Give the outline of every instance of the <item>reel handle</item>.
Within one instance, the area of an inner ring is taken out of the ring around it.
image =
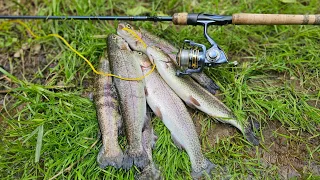
[[[239,25],[320,25],[320,14],[318,15],[303,15],[283,14],[256,14],[244,13],[241,13],[237,14],[233,14],[232,17],[232,24]]]

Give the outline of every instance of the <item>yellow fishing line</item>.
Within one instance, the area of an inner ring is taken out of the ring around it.
[[[86,61],[86,62],[90,67],[93,71],[94,73],[105,76],[111,76],[122,80],[133,81],[137,81],[142,80],[147,76],[151,74],[154,70],[156,66],[154,64],[152,69],[144,75],[140,77],[134,78],[129,78],[123,77],[116,75],[108,73],[100,72],[102,71],[97,71],[94,67],[91,62],[80,53],[71,46],[64,38],[57,34],[50,34],[46,36],[41,37],[35,34],[26,24],[19,20],[15,20],[11,21],[5,22],[1,24],[0,29],[6,24],[11,23],[18,23],[28,30],[27,31],[31,34],[29,35],[33,36],[35,38],[55,37],[56,37],[63,41],[64,43],[68,48],[79,56]],[[146,46],[146,45],[142,39],[138,36],[143,44]],[[136,33],[132,32],[134,33],[133,35]]]
[[[138,34],[132,30],[128,28],[125,27],[123,28],[122,29],[128,32],[134,36],[137,40],[141,42],[145,49],[147,47],[146,43],[142,40]]]

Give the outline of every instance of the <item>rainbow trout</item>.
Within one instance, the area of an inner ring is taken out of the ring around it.
[[[108,165],[118,168],[122,167],[122,163],[124,156],[122,151],[118,143],[118,129],[121,123],[121,116],[119,110],[116,90],[112,82],[112,78],[99,75],[96,78],[96,86],[94,95],[94,99],[96,107],[97,116],[99,123],[100,131],[102,135],[102,146],[99,152],[97,157],[97,161],[100,167],[104,169]],[[110,68],[109,64],[108,55],[106,51],[100,60],[100,71],[107,73],[110,73]]]
[[[176,60],[176,56],[178,52],[178,49],[168,42],[167,41],[156,36],[151,34],[143,29],[139,29],[135,28],[131,25],[128,23],[123,22],[118,25],[117,33],[128,42],[129,46],[134,50],[139,51],[146,53],[146,48],[150,46],[156,46],[160,48],[174,60]],[[215,94],[217,89],[218,90],[219,90],[219,86],[215,84],[216,83],[203,72],[199,73],[194,73],[190,75],[193,79],[210,92],[210,93]]]
[[[149,161],[149,163],[135,179],[142,180],[158,180],[162,179],[160,172],[156,167],[152,159],[152,150],[156,142],[157,138],[157,136],[155,136],[151,122],[151,117],[150,113],[146,113],[150,115],[147,115],[148,119],[145,123],[145,125],[142,133],[143,145],[144,148],[147,153]]]
[[[177,69],[176,65],[169,56],[164,53],[160,48],[153,46],[155,47],[147,47],[147,54],[151,62],[156,64],[156,67],[159,73],[164,80],[173,90],[179,97],[191,107],[193,107],[211,116],[224,123],[228,123],[234,126],[240,130],[244,134],[248,141],[255,145],[259,144],[258,140],[255,136],[253,131],[249,123],[242,123],[238,121],[229,108],[220,101],[214,96],[192,80],[189,76],[177,77],[175,73]]]
[[[185,106],[183,102],[167,84],[162,78],[156,70],[149,75],[150,76],[145,77],[146,89],[146,97],[148,105],[149,105],[154,113],[160,118],[161,118],[166,127],[169,129],[173,140],[177,146],[186,150],[190,159],[192,168],[192,176],[196,178],[200,176],[205,172],[210,174],[211,169],[216,166],[206,158],[204,156],[201,150],[200,142],[192,119]],[[140,58],[140,65],[143,73],[145,74],[151,70],[152,65],[147,56],[143,54],[144,58]]]
[[[131,167],[132,163],[140,168],[144,168],[148,163],[148,159],[147,154],[143,148],[142,141],[142,131],[146,118],[146,101],[144,89],[145,85],[144,81],[131,81],[121,80],[115,77],[114,82],[118,92],[121,111],[125,127],[125,130],[128,143],[128,147],[126,153],[127,156],[123,165],[124,168],[127,169]],[[108,49],[110,62],[112,69],[113,74],[123,77],[131,78],[142,77],[141,67],[136,59],[143,54],[139,52],[133,52],[123,38],[114,34],[108,35]]]

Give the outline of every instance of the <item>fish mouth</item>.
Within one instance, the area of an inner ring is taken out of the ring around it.
[[[117,28],[117,32],[123,31],[124,26],[125,27],[124,23],[119,23]]]
[[[108,37],[108,41],[111,42],[115,43],[121,50],[128,50],[132,51],[131,50],[127,42],[121,37],[115,34],[110,34]]]

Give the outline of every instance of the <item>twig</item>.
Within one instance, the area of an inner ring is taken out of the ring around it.
[[[6,94],[10,92],[12,90],[0,90],[0,94]]]
[[[6,81],[11,82],[11,79],[4,75],[5,76],[0,77],[0,80],[5,79]]]
[[[69,172],[73,167],[74,166],[84,159],[91,149],[98,143],[99,139],[97,139],[84,154],[80,159],[73,163],[65,169],[60,171],[60,172],[55,175],[48,180],[52,180],[56,178],[65,172]]]

